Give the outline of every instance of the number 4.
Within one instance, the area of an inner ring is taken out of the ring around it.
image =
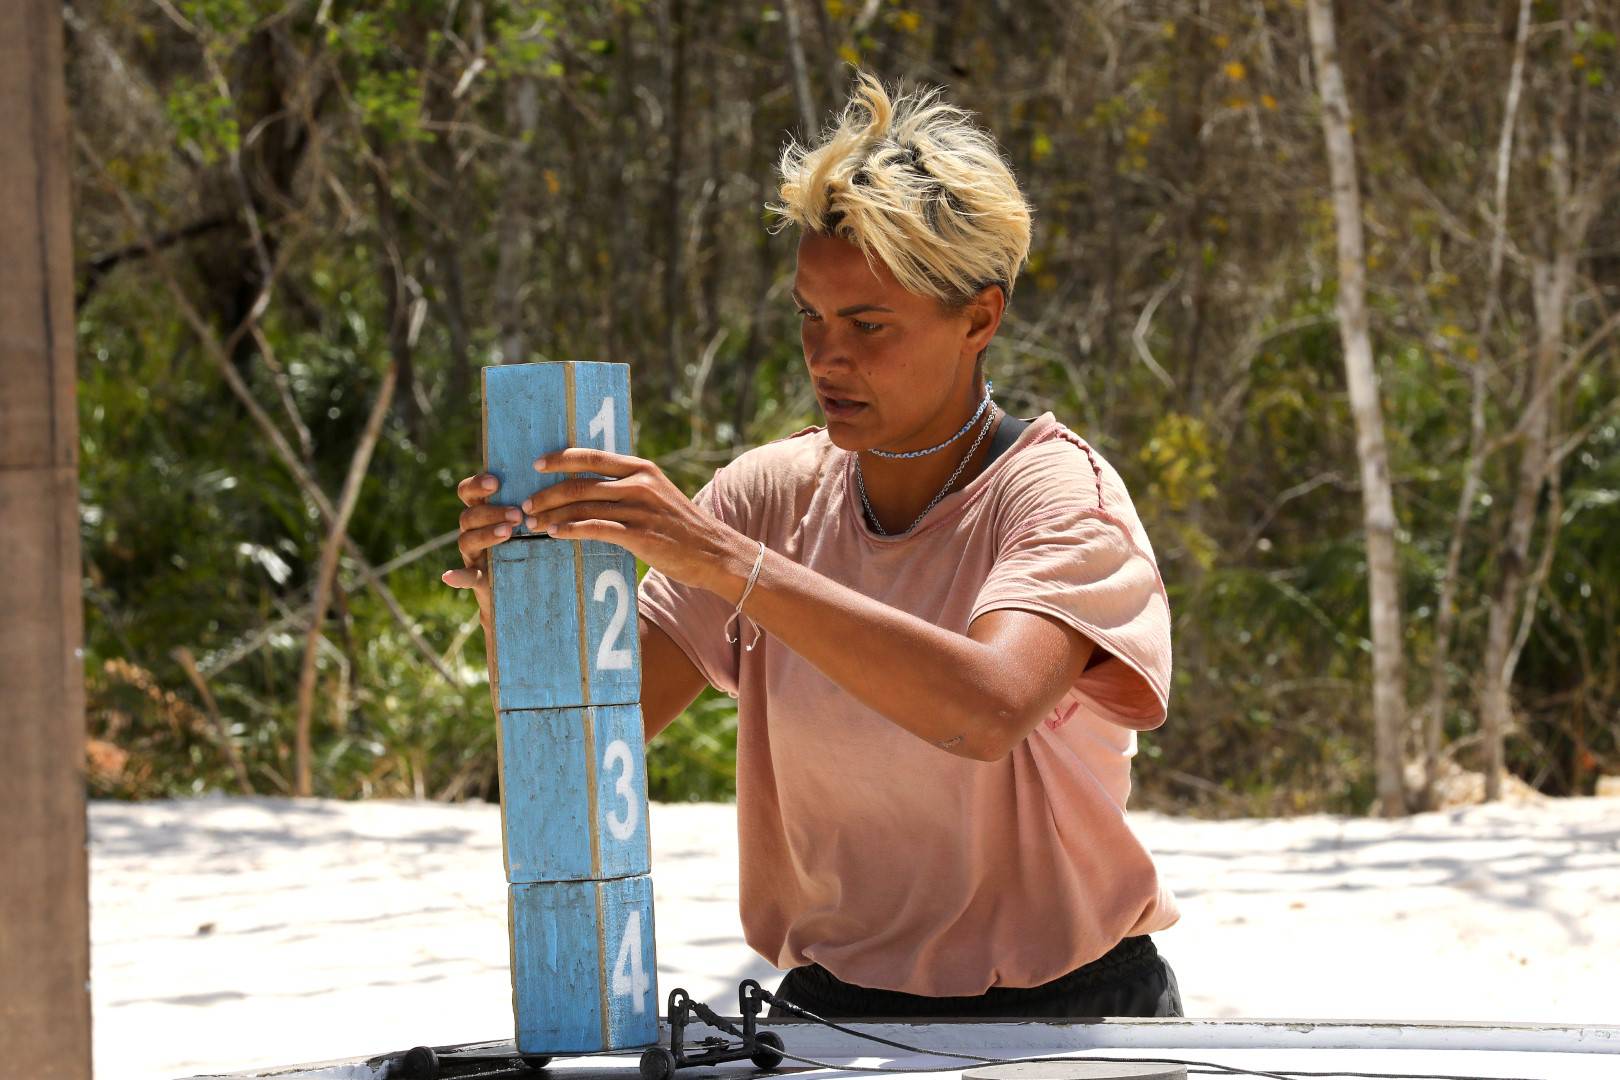
[[[645,999],[652,985],[643,965],[643,953],[639,911],[634,911],[629,914],[624,935],[620,944],[612,976],[612,993],[616,996],[631,996],[633,1010],[637,1015],[645,1012]]]

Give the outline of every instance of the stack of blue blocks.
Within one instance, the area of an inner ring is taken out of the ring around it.
[[[626,550],[608,543],[554,539],[519,526],[509,539],[489,550],[493,603],[492,671],[495,684],[516,1042],[522,1055],[582,1054],[657,1043],[658,1005],[637,619],[635,558]],[[501,482],[492,503],[516,507],[533,493],[568,477],[534,471],[540,455],[573,445],[630,453],[630,370],[623,364],[568,362],[491,366],[483,372],[485,465]]]

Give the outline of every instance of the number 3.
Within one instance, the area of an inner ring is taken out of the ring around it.
[[[623,739],[615,739],[608,745],[603,761],[603,770],[606,774],[617,764],[622,767],[614,788],[614,793],[625,800],[624,816],[622,820],[616,813],[609,813],[606,818],[607,826],[614,837],[621,841],[629,840],[636,830],[639,816],[637,795],[631,785],[632,771],[632,756],[628,745]]]

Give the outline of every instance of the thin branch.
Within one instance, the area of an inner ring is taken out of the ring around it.
[[[339,556],[349,520],[357,503],[359,492],[391,404],[398,375],[398,363],[391,363],[378,391],[365,427],[350,463],[337,510],[324,546],[318,573],[311,620],[299,679],[295,736],[295,791],[300,796],[312,796],[311,744],[310,733],[316,670],[316,652],[325,611],[330,599]]]
[[[255,791],[243,762],[224,724],[216,702],[189,649],[181,645],[171,650],[171,655],[180,665],[203,701],[215,740],[235,774],[239,788],[244,795],[255,795]]]

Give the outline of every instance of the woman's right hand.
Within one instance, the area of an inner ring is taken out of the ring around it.
[[[495,476],[486,473],[468,477],[457,484],[456,493],[467,508],[461,513],[458,545],[464,567],[447,571],[441,577],[452,588],[473,589],[482,607],[489,598],[490,583],[487,550],[510,537],[516,525],[521,521],[522,513],[517,507],[490,506],[487,501],[500,486]]]

